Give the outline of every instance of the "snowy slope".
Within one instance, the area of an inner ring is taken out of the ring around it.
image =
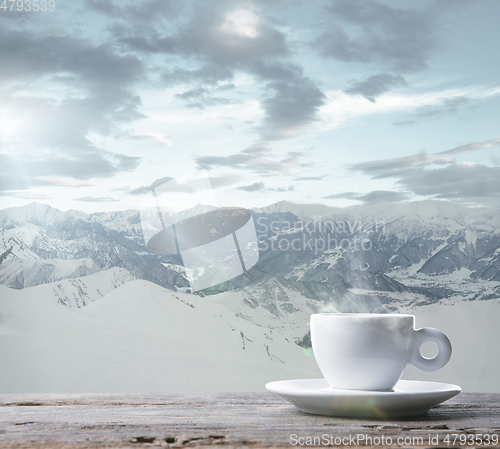
[[[166,287],[188,287],[188,282],[178,272],[164,266],[161,262],[169,262],[168,258],[153,255],[146,251],[140,229],[140,219],[137,211],[130,211],[102,214],[98,213],[90,215],[77,211],[62,212],[48,206],[34,203],[22,207],[0,210],[0,282],[19,288],[23,288],[68,278],[74,278],[91,274],[97,271],[118,267],[127,269],[133,276],[151,281]],[[54,266],[68,265],[68,271],[76,262],[83,259],[93,260],[93,269],[82,268],[80,274],[76,271],[62,277],[53,274]],[[40,264],[34,263],[34,259],[41,259]]]
[[[309,314],[320,311],[415,312],[418,326],[433,325],[448,332],[456,350],[449,365],[437,373],[425,374],[408,367],[407,377],[459,383],[467,391],[500,391],[494,372],[498,359],[489,341],[498,341],[498,303],[490,299],[500,299],[500,215],[497,210],[467,209],[435,201],[427,202],[332,208],[322,205],[296,205],[284,202],[253,211],[257,230],[264,243],[332,239],[371,243],[368,251],[338,248],[317,251],[302,244],[285,250],[261,249],[259,263],[249,272],[228,282],[221,293],[203,298],[172,291],[176,288],[187,290],[183,269],[171,258],[149,254],[143,246],[138,211],[90,214],[75,211],[61,212],[38,203],[0,211],[0,257],[0,282],[24,289],[18,292],[0,285],[0,391],[204,391],[261,389],[267,380],[319,376],[313,360],[294,344],[308,333]],[[300,220],[314,222],[312,233],[299,227]],[[295,228],[279,228],[284,222],[299,222]],[[319,219],[330,223],[330,230],[317,223]],[[171,288],[167,291],[143,279]]]
[[[31,296],[40,298],[51,299],[55,302],[66,306],[79,308],[84,307],[93,302],[100,299],[115,289],[128,282],[137,279],[124,268],[115,267],[111,269],[97,272],[91,275],[79,277],[74,279],[67,279],[26,288],[24,291]]]
[[[40,233],[37,226],[28,223],[21,226],[6,230],[0,229],[0,255],[9,249],[9,254],[5,260],[20,258],[35,259],[41,258],[37,254],[30,249],[34,242],[40,235]]]
[[[461,385],[464,391],[485,392],[500,392],[500,352],[498,346],[500,339],[500,328],[499,324],[500,310],[500,302],[495,299],[485,301],[449,301],[444,304],[437,304],[400,310],[416,316],[416,327],[434,327],[446,333],[452,342],[453,350],[452,358],[444,368],[433,373],[426,373],[408,365],[402,377],[408,379],[444,382]]]
[[[291,212],[301,219],[306,220],[317,220],[335,217],[351,218],[367,220],[382,221],[387,224],[397,220],[405,220],[409,222],[415,220],[428,225],[432,223],[448,226],[457,226],[461,228],[468,225],[481,230],[490,230],[494,228],[498,228],[500,216],[500,210],[480,208],[469,208],[453,204],[446,201],[435,201],[428,201],[382,203],[345,207],[346,208],[331,207],[321,204],[296,204],[285,201],[279,202],[263,208],[253,208],[254,212],[267,214]]]
[[[500,291],[500,210],[466,208],[439,201],[419,202],[332,208],[322,205],[300,205],[283,202],[264,208],[254,210],[261,250],[260,259],[255,268],[260,271],[277,275],[293,280],[308,282],[325,282],[335,286],[341,278],[348,282],[351,289],[382,290],[381,285],[385,284],[386,297],[391,297],[393,292],[405,287],[408,292],[425,295],[430,303],[462,292],[469,300],[498,298]],[[460,276],[460,290],[453,280],[449,275]]]
[[[49,259],[45,260],[35,259],[17,259],[4,262],[0,267],[0,283],[5,284],[18,289],[59,281],[65,279],[76,278],[89,275],[97,272],[101,269],[89,258],[64,260],[60,259]]]
[[[73,211],[63,212],[46,205],[34,202],[25,206],[8,208],[0,211],[0,226],[7,229],[12,226],[21,223],[30,223],[40,225],[55,225],[63,221],[67,217],[73,215]],[[77,212],[81,218],[86,218],[89,216],[82,212]]]
[[[92,214],[90,220],[101,224],[108,229],[116,232],[122,235],[126,235],[128,239],[139,244],[143,243],[142,229],[140,221],[140,215],[138,211],[130,210],[119,212],[97,213]]]
[[[260,208],[253,208],[253,211],[257,213],[263,213],[270,214],[275,213],[290,212],[301,218],[323,217],[330,216],[343,212],[346,209],[335,207],[331,207],[321,204],[297,204],[286,201],[280,201],[280,202],[272,204],[268,206]]]
[[[253,324],[221,305],[205,299],[166,290],[145,281],[131,281],[100,300],[82,309],[72,309],[53,304],[42,298],[30,297],[28,290],[16,291],[0,285],[0,359],[2,363],[0,374],[0,392],[105,392],[230,391],[261,390],[267,381],[290,378],[315,377],[320,375],[312,358],[272,328]],[[403,377],[407,379],[438,381],[458,384],[466,391],[500,392],[499,372],[500,360],[497,348],[500,332],[496,319],[500,311],[500,303],[495,300],[477,302],[458,301],[400,310],[415,314],[417,327],[435,327],[445,332],[451,339],[454,351],[451,361],[442,369],[433,373],[425,373],[408,366]]]
[[[26,290],[16,291],[0,285],[0,358],[2,365],[0,372],[0,393],[59,392],[166,392],[189,391],[262,391],[266,382],[279,379],[316,377],[320,375],[315,360],[301,348],[274,331],[251,323],[225,307],[195,296],[170,291],[145,281],[132,281],[120,287],[102,299],[82,309],[74,309],[55,304],[48,299],[30,296]]]
[[[452,299],[442,303],[415,307],[415,298],[411,298],[412,294],[400,293],[393,304],[392,313],[408,313],[416,316],[416,328],[433,327],[441,330],[448,335],[453,345],[453,356],[449,363],[441,370],[429,374],[416,369],[410,365],[406,368],[403,378],[407,379],[433,381],[458,384],[466,391],[483,392],[500,392],[500,353],[498,349],[500,338],[500,327],[498,321],[500,314],[500,300],[474,301],[465,301],[458,299]],[[321,307],[317,304],[312,304],[305,298],[297,298],[293,305],[298,308],[291,313],[276,316],[261,306],[253,307],[246,302],[244,292],[225,292],[214,296],[212,300],[231,308],[255,323],[260,323],[294,339],[307,333],[309,329],[309,313],[328,312],[336,312],[332,306]],[[434,354],[423,354],[430,357]],[[405,302],[412,305],[404,306]]]
[[[206,299],[223,305],[253,323],[276,331],[293,341],[300,341],[309,330],[309,318],[311,314],[327,310],[333,312],[337,311],[333,306],[329,306],[327,302],[312,299],[307,297],[299,290],[293,287],[293,283],[285,283],[282,279],[276,278],[256,283],[235,291],[222,292]]]
[[[63,212],[44,204],[34,202],[25,206],[8,208],[0,211],[0,227],[6,229],[25,223],[41,226],[61,227],[68,223],[74,222],[79,220],[97,223],[101,224],[107,228],[118,232],[131,234],[135,235],[140,234],[140,220],[138,211],[130,211],[88,214],[81,211],[74,210],[70,210]]]

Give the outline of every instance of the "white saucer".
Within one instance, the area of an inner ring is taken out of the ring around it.
[[[461,392],[461,388],[456,385],[432,382],[400,380],[392,391],[344,390],[330,388],[325,379],[299,379],[293,380],[271,382],[266,385],[266,389],[281,396],[296,407],[300,411],[313,414],[330,416],[362,418],[391,418],[424,414],[432,407],[451,398]]]

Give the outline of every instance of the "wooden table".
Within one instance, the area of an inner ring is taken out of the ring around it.
[[[130,395],[103,394],[81,395],[0,395],[0,448],[77,448],[100,447],[124,448],[151,447],[199,447],[217,445],[228,447],[287,447],[316,442],[322,445],[329,442],[336,446],[367,446],[367,441],[373,447],[500,447],[500,445],[484,444],[485,435],[500,435],[500,394],[481,394],[463,393],[433,409],[428,414],[415,418],[387,420],[333,418],[310,415],[298,411],[276,395],[264,393],[225,393]],[[475,444],[460,444],[460,435],[465,436]],[[479,444],[478,434],[483,435],[483,444]]]

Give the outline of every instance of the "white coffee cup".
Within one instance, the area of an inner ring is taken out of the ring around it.
[[[358,390],[391,390],[398,381],[408,363],[424,371],[434,371],[444,367],[451,357],[452,347],[449,338],[441,331],[431,328],[414,329],[414,315],[349,313],[347,314],[325,313],[311,315],[310,321],[312,348],[321,372],[332,388]],[[436,357],[428,358],[421,355],[420,350],[422,344],[430,341],[437,345],[438,351]]]

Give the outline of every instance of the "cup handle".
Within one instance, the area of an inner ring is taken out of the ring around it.
[[[433,328],[422,328],[415,331],[415,336],[413,349],[409,363],[417,368],[427,372],[435,371],[445,366],[451,357],[452,349],[451,343],[447,336],[442,332]],[[428,341],[433,342],[437,345],[438,351],[435,357],[431,358],[427,358],[421,355],[420,349],[423,343]]]

